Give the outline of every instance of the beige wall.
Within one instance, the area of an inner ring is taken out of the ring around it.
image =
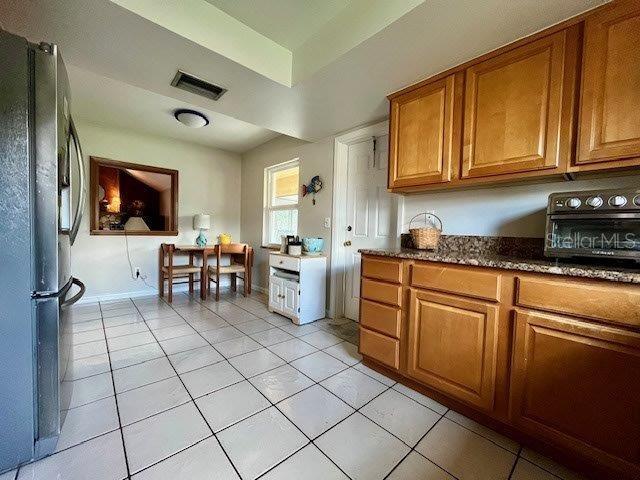
[[[79,129],[86,160],[91,155],[176,169],[180,171],[179,237],[130,237],[129,244],[133,267],[140,267],[149,284],[155,287],[157,278],[157,248],[161,242],[192,243],[197,233],[192,230],[192,215],[196,213],[212,213],[212,228],[208,237],[214,240],[220,232],[230,232],[233,238],[254,245],[256,253],[253,284],[266,289],[268,283],[268,250],[260,248],[262,237],[264,167],[300,158],[300,184],[308,182],[313,175],[321,175],[324,185],[313,206],[311,197],[301,199],[299,215],[299,235],[325,238],[325,253],[331,257],[331,230],[322,226],[326,217],[332,218],[333,136],[311,144],[283,135],[241,155],[183,142],[80,122]],[[433,210],[443,219],[445,232],[451,234],[542,237],[544,230],[544,209],[550,192],[633,186],[638,185],[639,175],[570,182],[559,182],[430,193],[404,196],[403,231],[407,231],[409,218],[420,211]],[[72,255],[73,273],[87,284],[87,298],[98,297],[106,298],[155,292],[141,281],[132,279],[126,257],[126,246],[124,237],[101,237],[88,235],[88,215],[85,215]],[[329,299],[329,262],[328,257],[327,291]]]
[[[421,212],[434,211],[442,220],[444,234],[457,235],[480,235],[543,238],[545,233],[546,211],[548,198],[551,193],[590,190],[598,190],[622,188],[637,188],[640,183],[640,175],[633,175],[570,181],[556,181],[547,183],[505,186],[476,189],[468,189],[409,195],[405,196],[402,231],[408,232],[410,218]]]
[[[325,241],[325,253],[329,254],[331,246],[331,230],[323,226],[324,218],[332,216],[333,141],[332,137],[313,143],[308,143],[289,137],[281,136],[262,145],[244,154],[242,158],[242,199],[241,234],[242,240],[255,246],[260,246],[262,241],[264,168],[296,158],[300,158],[300,184],[306,184],[314,175],[320,175],[323,182],[323,189],[316,197],[316,205],[312,205],[312,198],[308,196],[301,199],[298,220],[300,237],[322,237]],[[268,283],[268,250],[256,248],[253,284],[266,289]],[[330,259],[326,261],[328,271]],[[329,287],[327,282],[327,292],[329,292]]]
[[[139,267],[152,288],[147,287],[141,280],[132,279],[127,258],[126,242],[124,236],[89,236],[88,202],[76,242],[72,248],[72,264],[73,274],[84,282],[87,288],[86,299],[109,298],[155,292],[157,283],[157,251],[161,242],[193,244],[197,233],[192,228],[192,216],[197,213],[207,213],[212,215],[212,229],[208,232],[211,239],[223,232],[230,232],[234,238],[240,238],[240,195],[241,157],[237,154],[184,142],[89,123],[79,122],[78,128],[87,167],[89,156],[97,156],[124,161],[175,169],[179,171],[179,235],[175,237],[153,236],[128,236],[129,250],[133,267]]]

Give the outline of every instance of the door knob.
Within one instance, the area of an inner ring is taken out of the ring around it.
[[[342,244],[345,246],[351,246],[351,241],[347,240],[349,241],[346,241]]]

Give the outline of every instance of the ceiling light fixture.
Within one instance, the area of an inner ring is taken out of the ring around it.
[[[179,109],[174,112],[174,116],[176,120],[190,128],[200,128],[205,126],[209,124],[209,121],[207,117],[201,113],[193,110],[183,109]]]

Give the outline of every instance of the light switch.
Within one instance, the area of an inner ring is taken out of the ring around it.
[[[325,217],[324,222],[324,228],[331,228],[331,218],[329,217]]]

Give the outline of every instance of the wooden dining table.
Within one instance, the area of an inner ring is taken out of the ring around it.
[[[181,244],[175,244],[175,252],[201,256],[203,264],[202,269],[200,291],[201,299],[206,301],[207,295],[207,290],[208,275],[207,271],[208,267],[208,258],[211,254],[215,258],[215,244],[209,244],[202,247],[195,245]],[[247,291],[250,295],[251,292],[252,272],[254,252],[253,247],[248,247],[249,263],[249,268],[246,273]],[[242,258],[242,255],[229,255],[232,262],[235,258],[239,260]]]

